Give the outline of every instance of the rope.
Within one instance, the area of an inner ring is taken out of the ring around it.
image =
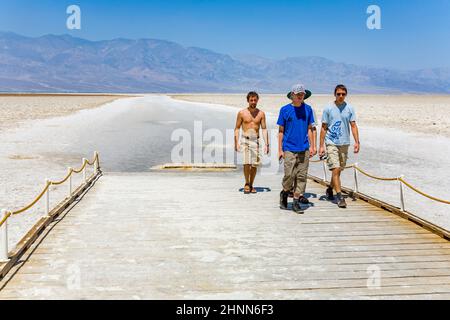
[[[395,181],[399,179],[397,178],[392,178],[378,177],[368,173],[363,170],[357,166],[355,165],[350,166],[353,167],[360,172],[366,176],[367,176],[374,179],[382,181]]]
[[[0,221],[0,228],[12,214],[9,210],[3,218],[2,216],[2,219]]]
[[[438,202],[446,204],[450,204],[450,201],[441,199],[428,194],[415,187],[406,181],[401,177],[391,178],[384,177],[380,177],[370,174],[357,166],[355,163],[351,165],[345,167],[346,169],[350,168],[354,168],[360,172],[364,175],[373,179],[383,181],[399,181],[408,187],[415,192],[425,197]],[[326,161],[324,160],[310,160],[310,162],[316,163]]]
[[[435,201],[440,202],[446,204],[450,204],[450,201],[445,200],[437,198],[433,196],[429,195],[413,186],[402,178],[398,178],[399,182],[400,181],[412,190],[422,195],[423,196]]]
[[[88,161],[86,158],[81,168],[77,170],[76,169],[72,169],[72,172],[77,173],[77,174],[82,172],[88,163]],[[93,162],[94,164],[95,160],[95,158]]]
[[[66,176],[66,177],[59,181],[54,182],[52,181],[49,183],[52,185],[60,185],[67,181],[72,175],[74,171],[73,169],[70,169],[67,175]]]
[[[86,159],[87,163],[88,164],[92,166],[93,164],[94,166],[95,161],[96,163],[97,161],[98,167],[100,162],[98,153],[96,153],[94,158],[92,162],[88,162],[90,161]]]
[[[28,210],[29,209],[37,203],[42,197],[48,189],[50,187],[51,183],[49,180],[46,184],[46,185],[39,195],[28,205],[18,210],[12,212],[12,214],[16,215]]]
[[[13,211],[8,211],[6,215],[0,219],[0,228],[11,215],[16,215],[24,212],[28,210],[36,204],[44,195],[47,192],[51,185],[60,185],[67,181],[71,177],[73,173],[81,173],[85,169],[86,165],[94,165],[96,162],[99,163],[99,158],[98,153],[96,153],[91,163],[86,158],[80,169],[70,169],[67,175],[62,180],[58,181],[47,181],[45,186],[39,194],[31,203],[24,207],[20,209]]]

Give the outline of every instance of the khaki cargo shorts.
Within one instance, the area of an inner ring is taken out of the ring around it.
[[[329,170],[331,170],[337,168],[341,168],[341,171],[345,169],[348,157],[348,153],[349,145],[345,145],[339,146],[328,144],[327,146],[326,144],[327,159],[327,163]]]
[[[260,164],[260,158],[259,137],[243,136],[241,140],[241,144],[243,153],[243,164],[246,165],[251,165],[254,167],[258,167]]]

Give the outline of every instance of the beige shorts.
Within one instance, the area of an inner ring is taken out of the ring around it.
[[[241,144],[243,153],[243,164],[246,165],[251,165],[254,167],[258,167],[260,164],[260,157],[259,138],[257,137],[251,137],[243,136],[241,140]]]
[[[327,146],[326,144],[327,158],[327,164],[329,169],[331,170],[337,168],[341,168],[343,171],[346,166],[347,161],[348,157],[348,153],[349,145],[338,146],[329,144]]]

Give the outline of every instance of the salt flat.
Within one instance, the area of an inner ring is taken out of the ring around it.
[[[373,127],[398,129],[410,133],[423,133],[435,136],[439,135],[441,136],[450,137],[450,95],[413,95],[409,94],[401,95],[372,95],[352,94],[350,87],[349,95],[347,99],[356,109],[357,117],[358,122],[362,125],[367,125]],[[186,101],[227,105],[245,109],[247,105],[245,92],[242,94],[184,94],[170,95],[174,98]],[[285,94],[262,94],[259,104],[262,110],[278,115],[279,109],[284,105],[290,103]],[[334,97],[331,95],[319,94],[314,94],[306,102],[312,105],[320,121],[324,106],[333,101]]]
[[[93,94],[85,95],[55,94],[56,95],[46,94],[0,94],[0,130],[4,130],[8,128],[13,128],[28,120],[42,119],[68,115],[81,110],[95,108],[103,104],[126,97],[123,95],[111,95],[113,94],[97,95]]]

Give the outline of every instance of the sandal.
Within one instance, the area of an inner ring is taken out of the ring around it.
[[[244,194],[249,194],[251,192],[251,188],[249,184],[247,184],[249,183],[245,184],[244,189]]]
[[[252,194],[256,194],[257,192],[257,191],[251,184],[250,186],[251,192]]]

